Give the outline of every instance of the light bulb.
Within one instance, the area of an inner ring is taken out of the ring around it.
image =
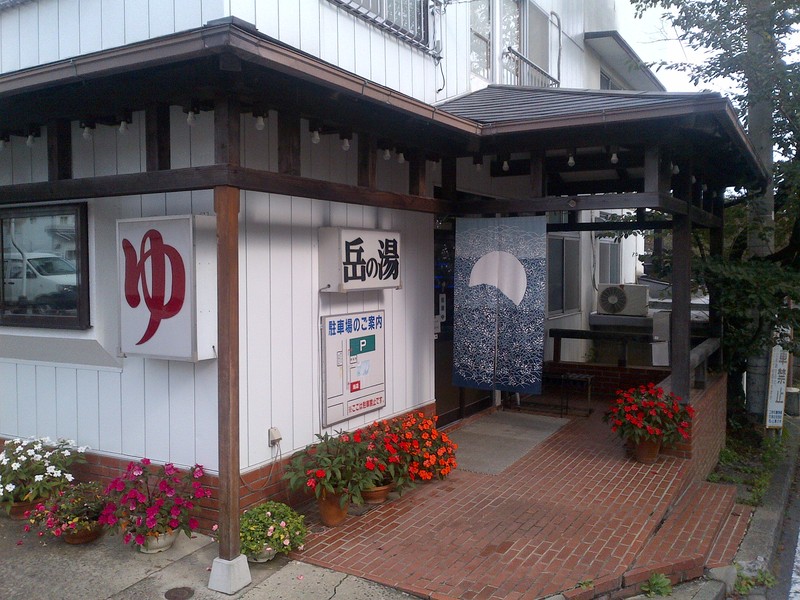
[[[502,169],[504,172],[508,172],[510,170],[510,166],[508,160],[504,160],[502,165]]]
[[[320,142],[320,135],[318,130],[314,130],[312,133],[311,138],[311,142],[314,144],[319,144]]]
[[[694,184],[696,184],[697,181],[695,176],[693,174],[691,178],[691,183]]]
[[[196,118],[196,114],[194,111],[190,110],[187,115],[187,124],[191,127],[195,126]]]
[[[118,130],[120,134],[126,134],[128,131],[128,126],[127,121],[121,119]]]
[[[383,152],[383,159],[388,161],[391,157],[391,153],[389,149],[387,147]]]
[[[678,175],[680,172],[679,166],[676,164],[674,164],[672,170],[672,174],[674,175]]]
[[[255,126],[256,130],[260,131],[264,130],[265,126],[265,120],[263,115],[259,115],[258,117],[257,115]]]
[[[618,156],[616,152],[615,152],[611,154],[610,162],[613,164],[618,164],[619,160]]]
[[[708,188],[707,184],[702,184],[701,188],[703,192],[705,192],[709,189]]]
[[[477,172],[481,172],[483,167],[482,163],[476,163],[475,166]]]
[[[347,138],[342,139],[342,143],[341,147],[343,151],[349,151],[351,146],[350,144],[350,140]]]
[[[405,161],[404,153],[402,151],[397,153],[397,161],[399,164],[403,164]]]
[[[84,126],[82,136],[84,140],[89,140],[92,138],[92,134],[91,129],[89,126]]]
[[[35,138],[33,134],[29,134],[26,140],[26,144],[29,148],[33,146],[34,144],[34,140]]]
[[[571,154],[570,153],[567,163],[569,167],[574,167],[576,163],[575,162],[574,156]]]

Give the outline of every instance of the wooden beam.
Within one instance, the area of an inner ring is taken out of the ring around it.
[[[214,188],[214,208],[216,213],[217,257],[218,381],[218,409],[219,501],[219,557],[225,560],[232,560],[240,555],[239,522],[239,488],[240,472],[239,449],[239,330],[238,220],[240,193],[237,188],[224,186]]]
[[[418,152],[414,152],[409,163],[409,194],[417,196],[428,196],[426,174],[426,159],[423,153]]]
[[[47,150],[48,172],[48,181],[54,181],[63,180],[72,178],[72,159],[71,126],[70,121],[66,119],[58,119],[47,124]]]
[[[513,199],[495,199],[475,201],[462,201],[454,208],[458,214],[504,213],[513,213],[528,214],[536,212],[623,209],[650,208],[662,210],[674,214],[687,214],[687,204],[667,194],[651,193],[626,193],[620,194],[577,196],[549,196],[541,198]]]
[[[594,231],[627,231],[650,230],[668,230],[672,228],[673,222],[668,220],[658,220],[656,221],[628,222],[578,222],[573,224],[567,223],[551,223],[547,225],[547,232]]]
[[[442,198],[447,201],[454,204],[457,200],[457,161],[455,157],[443,157],[442,162],[441,188]]]
[[[169,170],[171,165],[170,126],[170,106],[165,103],[150,103],[145,110],[145,131],[146,165],[146,171],[160,171]]]
[[[278,155],[279,173],[284,174],[297,176],[301,175],[301,161],[300,152],[301,148],[300,135],[300,116],[294,113],[283,111],[278,111]]]
[[[240,165],[240,108],[238,99],[231,96],[221,96],[215,99],[214,110],[214,141],[215,163],[236,166]]]
[[[370,133],[358,133],[358,161],[357,184],[362,187],[374,190],[377,186],[377,148],[376,139],[374,135]]]
[[[672,373],[672,391],[688,402],[690,391],[691,371],[689,362],[691,346],[690,334],[691,326],[691,291],[692,223],[689,214],[678,214],[673,217],[673,238],[672,285],[672,320],[670,358]],[[676,179],[674,193],[680,198],[691,200],[691,175],[687,172],[679,175]]]
[[[530,192],[532,197],[543,197],[547,195],[545,163],[545,157],[544,152],[535,150],[531,151],[530,166]]]

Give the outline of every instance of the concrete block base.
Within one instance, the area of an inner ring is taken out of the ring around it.
[[[213,560],[208,586],[209,589],[230,595],[234,594],[245,587],[250,584],[252,580],[246,556],[241,554],[233,560],[226,560],[218,557]]]

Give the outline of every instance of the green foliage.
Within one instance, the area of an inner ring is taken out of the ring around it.
[[[768,571],[759,569],[755,575],[745,575],[741,566],[737,564],[737,578],[733,588],[738,596],[746,596],[756,587],[761,587],[772,588],[777,582],[776,577]]]
[[[264,550],[265,546],[279,553],[288,554],[291,550],[302,549],[307,533],[307,529],[304,523],[304,517],[285,504],[273,501],[267,501],[248,510],[240,517],[240,530],[241,552],[246,555],[253,556],[258,554]]]
[[[592,579],[587,579],[585,580],[581,580],[575,585],[579,588],[584,590],[593,588],[594,584]]]
[[[651,598],[657,595],[660,596],[667,596],[672,594],[672,587],[670,579],[662,573],[653,573],[643,584],[642,582],[640,589],[647,597]]]
[[[748,356],[760,353],[776,344],[793,353],[800,351],[800,344],[785,333],[774,337],[779,328],[795,328],[800,326],[800,310],[786,301],[800,302],[800,272],[769,261],[757,260],[737,262],[716,258],[710,258],[699,265],[698,272],[703,281],[709,288],[718,291],[719,307],[725,324],[723,353],[729,366],[739,369]]]

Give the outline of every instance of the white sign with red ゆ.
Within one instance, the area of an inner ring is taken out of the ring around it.
[[[208,216],[187,215],[123,220],[117,221],[117,245],[120,305],[120,349],[122,354],[174,360],[193,361],[215,358],[217,322],[215,218]]]

